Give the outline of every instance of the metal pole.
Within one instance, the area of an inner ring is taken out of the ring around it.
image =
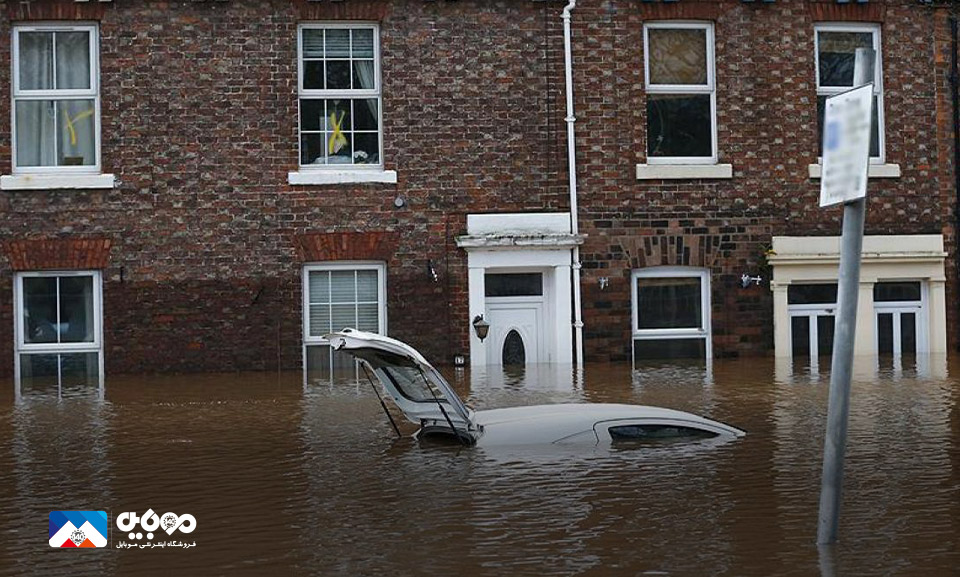
[[[845,203],[844,208],[838,281],[838,304],[832,361],[826,436],[824,448],[823,469],[819,509],[818,544],[831,544],[836,542],[842,491],[843,469],[847,435],[850,389],[854,351],[862,246],[865,215],[865,198]],[[854,88],[872,82],[874,75],[875,50],[857,48],[854,75]]]

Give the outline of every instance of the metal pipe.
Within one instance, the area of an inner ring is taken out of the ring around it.
[[[960,220],[960,71],[958,71],[958,36],[958,22],[956,17],[950,17],[951,41],[951,69],[950,76],[953,123],[954,147],[954,167],[956,196],[954,210],[954,225]],[[960,235],[955,234],[956,238],[955,256],[957,269],[960,277]]]
[[[824,545],[836,543],[842,492],[843,472],[847,434],[850,391],[856,331],[860,271],[865,215],[865,197],[844,204],[838,283],[838,306],[831,368],[826,435],[824,444],[823,467],[819,508],[818,533],[818,544]],[[853,85],[857,87],[873,82],[876,53],[873,49],[858,48],[856,52]]]
[[[564,38],[566,113],[567,143],[570,207],[570,230],[572,235],[578,235],[578,211],[577,192],[575,130],[574,126],[576,119],[574,115],[573,74],[571,32],[571,12],[576,6],[576,0],[569,0],[562,13]],[[583,365],[583,325],[581,313],[581,269],[579,245],[575,245],[572,251],[573,326],[575,335],[575,362],[579,365]]]

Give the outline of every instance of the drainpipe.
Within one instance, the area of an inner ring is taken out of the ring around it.
[[[569,186],[570,204],[570,230],[572,235],[578,235],[577,181],[576,174],[575,141],[575,133],[574,124],[576,120],[574,112],[572,60],[571,33],[571,12],[576,6],[576,0],[569,0],[562,13],[564,36],[565,79],[566,107],[566,116]],[[583,324],[581,314],[581,289],[580,285],[581,269],[579,245],[574,245],[572,252],[573,298],[573,326],[575,333],[575,361],[579,366],[583,366]]]
[[[958,75],[958,22],[957,17],[950,17],[951,46],[951,65],[950,78],[953,122],[954,144],[954,165],[955,189],[954,225],[960,220],[960,75]],[[960,272],[960,236],[956,237],[955,256],[957,267]],[[954,233],[957,236],[956,229]]]

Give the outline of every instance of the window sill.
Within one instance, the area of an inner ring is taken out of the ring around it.
[[[307,170],[307,171],[288,172],[288,183],[292,185],[319,185],[361,183],[374,183],[397,184],[397,172],[393,170]]]
[[[899,178],[901,175],[900,164],[870,164],[868,170],[868,178]],[[822,164],[810,164],[808,167],[810,179],[820,179],[822,172]]]
[[[636,179],[642,180],[702,179],[731,179],[733,175],[733,168],[731,164],[678,164],[674,165],[666,164],[636,164]]]
[[[37,190],[60,189],[111,189],[115,187],[116,181],[114,174],[64,174],[60,175],[44,174],[22,174],[18,175],[0,175],[0,190]]]

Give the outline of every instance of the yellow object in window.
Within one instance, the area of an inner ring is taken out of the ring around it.
[[[77,145],[77,138],[74,126],[75,122],[91,116],[95,113],[92,108],[78,113],[75,117],[71,117],[68,112],[64,112],[64,116],[66,120],[66,127],[70,136],[70,143],[73,147]]]
[[[330,123],[332,127],[332,132],[328,142],[328,154],[332,155],[340,151],[348,142],[344,134],[342,133],[341,128],[345,115],[345,111],[341,111],[338,120],[336,112],[330,113]]]

